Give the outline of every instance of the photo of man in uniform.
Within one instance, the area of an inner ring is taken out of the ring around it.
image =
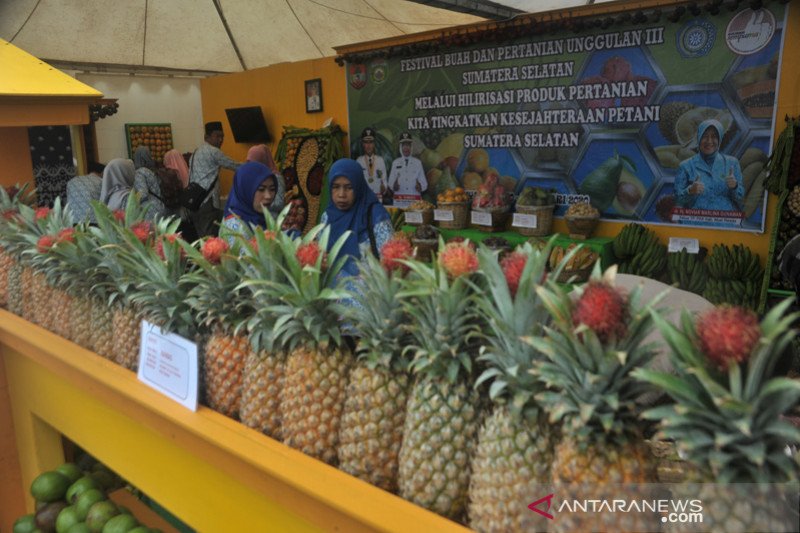
[[[422,163],[418,158],[412,156],[412,147],[413,141],[411,135],[407,132],[402,132],[399,142],[401,156],[393,161],[388,181],[388,187],[394,191],[394,206],[403,208],[408,206],[414,201],[421,199],[422,193],[426,191],[428,186]]]
[[[375,131],[371,128],[365,128],[361,135],[361,139],[363,154],[356,160],[362,168],[364,173],[364,178],[371,189],[380,200],[387,188],[387,175],[386,166],[383,158],[375,153]]]

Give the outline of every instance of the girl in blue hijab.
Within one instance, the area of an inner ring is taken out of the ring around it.
[[[277,217],[278,211],[283,204],[283,188],[279,177],[274,174],[267,166],[257,162],[247,162],[238,167],[234,175],[232,188],[226,203],[222,226],[234,232],[243,232],[245,225],[264,228],[266,223],[262,208],[267,208],[273,216]]]
[[[333,163],[328,175],[329,203],[319,222],[330,225],[329,247],[333,245],[339,237],[347,231],[351,232],[342,249],[342,253],[350,256],[343,269],[343,274],[356,276],[358,272],[356,261],[368,254],[373,253],[377,256],[385,243],[391,238],[392,228],[390,216],[364,179],[363,168],[354,160],[344,158]]]
[[[680,164],[674,183],[677,206],[686,208],[704,210],[742,212],[744,208],[744,187],[740,165],[737,159],[719,152],[720,142],[725,132],[720,122],[711,118],[699,123],[697,135],[698,153]],[[740,220],[721,218],[718,221],[699,221],[686,220],[690,224],[715,226],[738,225]],[[709,212],[708,217],[715,216]]]

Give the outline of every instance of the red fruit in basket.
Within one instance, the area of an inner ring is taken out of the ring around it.
[[[445,245],[438,258],[439,265],[446,271],[451,278],[455,278],[474,273],[478,268],[478,260],[477,255],[474,249],[465,243],[451,243]]]
[[[502,260],[500,264],[512,296],[516,294],[527,260],[527,256],[519,252],[514,252],[506,255]]]
[[[592,280],[586,285],[582,294],[575,303],[572,314],[572,319],[575,326],[583,324],[592,329],[604,345],[614,338],[618,339],[624,336],[627,330],[627,324],[629,316],[627,298],[625,294],[615,287],[605,282]]]
[[[398,270],[403,274],[409,270],[408,266],[400,262],[400,260],[406,260],[411,258],[413,254],[413,249],[411,244],[406,238],[392,238],[380,249],[381,264],[387,272]]]
[[[55,236],[49,235],[43,235],[38,239],[37,244],[37,251],[41,253],[45,253],[51,249],[57,240]]]
[[[699,316],[696,322],[696,330],[701,350],[706,357],[720,369],[725,370],[732,363],[741,363],[747,360],[761,337],[760,325],[756,313],[751,310],[742,307],[725,305],[710,309]]]

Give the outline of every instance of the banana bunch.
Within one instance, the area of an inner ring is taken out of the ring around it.
[[[632,223],[625,225],[612,242],[614,254],[619,261],[625,261],[642,252],[651,245],[658,243],[658,239],[654,232],[650,231],[641,224]]]
[[[708,268],[709,276],[718,280],[753,280],[760,283],[765,270],[760,266],[760,257],[744,245],[735,245],[731,248],[722,244],[715,244],[712,249],[712,253],[708,260]]]
[[[726,304],[737,305],[747,307],[755,310],[759,306],[761,281],[752,279],[742,280],[721,280],[710,278],[707,281],[703,295],[706,299],[715,304]]]
[[[712,249],[712,253],[707,262],[709,276],[703,296],[713,303],[718,304],[725,303],[744,306],[755,309],[759,306],[760,292],[764,271],[760,264],[760,257],[744,245],[734,245],[732,248],[718,243]]]
[[[690,254],[684,248],[680,252],[667,254],[667,265],[670,282],[678,288],[702,295],[705,289],[708,276],[708,270],[705,264],[697,254]]]
[[[599,257],[598,253],[586,247],[582,247],[564,264],[563,271],[574,271],[586,269],[592,267]],[[548,260],[551,271],[556,269],[563,260],[566,255],[576,247],[574,243],[565,248],[555,246],[552,250]]]
[[[659,279],[667,265],[667,250],[666,246],[656,242],[651,244],[646,248],[629,259],[618,263],[618,272],[637,275],[654,279]]]

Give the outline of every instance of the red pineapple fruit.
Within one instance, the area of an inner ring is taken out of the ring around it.
[[[163,245],[163,241],[166,240],[173,244],[181,235],[178,233],[173,233],[169,234],[165,234],[154,243],[154,249],[156,253],[160,259],[165,260]],[[180,252],[181,257],[185,256],[185,252],[181,247]]]
[[[572,313],[572,319],[575,326],[583,324],[592,329],[602,343],[606,344],[613,338],[619,339],[626,334],[629,315],[627,297],[619,290],[606,282],[593,280],[586,285],[582,294],[575,303]]]
[[[152,232],[152,227],[150,223],[146,221],[134,223],[130,228],[131,232],[135,235],[138,240],[143,243],[147,242]]]
[[[392,238],[380,249],[381,264],[387,272],[398,270],[402,275],[410,269],[405,265],[399,261],[402,260],[411,259],[413,252],[412,244],[406,238]]]
[[[512,296],[516,294],[527,260],[527,256],[519,252],[513,252],[502,259],[500,264]]]
[[[451,278],[456,278],[460,276],[472,274],[477,270],[479,265],[477,255],[474,249],[465,243],[450,243],[445,246],[438,258],[439,265],[446,271]]]
[[[70,227],[69,228],[65,228],[59,231],[57,235],[57,242],[74,242],[75,238],[74,236],[75,232],[74,228]]]
[[[45,218],[49,215],[50,211],[50,207],[40,207],[35,210],[34,214],[34,218],[36,221],[41,220]]]
[[[211,237],[204,242],[201,252],[204,258],[212,264],[219,264],[223,254],[229,250],[229,245],[224,239],[217,237]]]
[[[696,331],[701,350],[706,357],[719,368],[723,370],[727,369],[730,364],[743,362],[747,360],[761,336],[760,324],[756,313],[751,310],[742,307],[725,305],[713,308],[701,314],[696,321]]]
[[[320,255],[321,251],[318,243],[314,241],[302,244],[296,249],[296,256],[302,267],[309,266],[315,266]]]
[[[42,235],[37,242],[37,251],[41,253],[45,253],[50,250],[57,240],[57,238],[51,235]]]

